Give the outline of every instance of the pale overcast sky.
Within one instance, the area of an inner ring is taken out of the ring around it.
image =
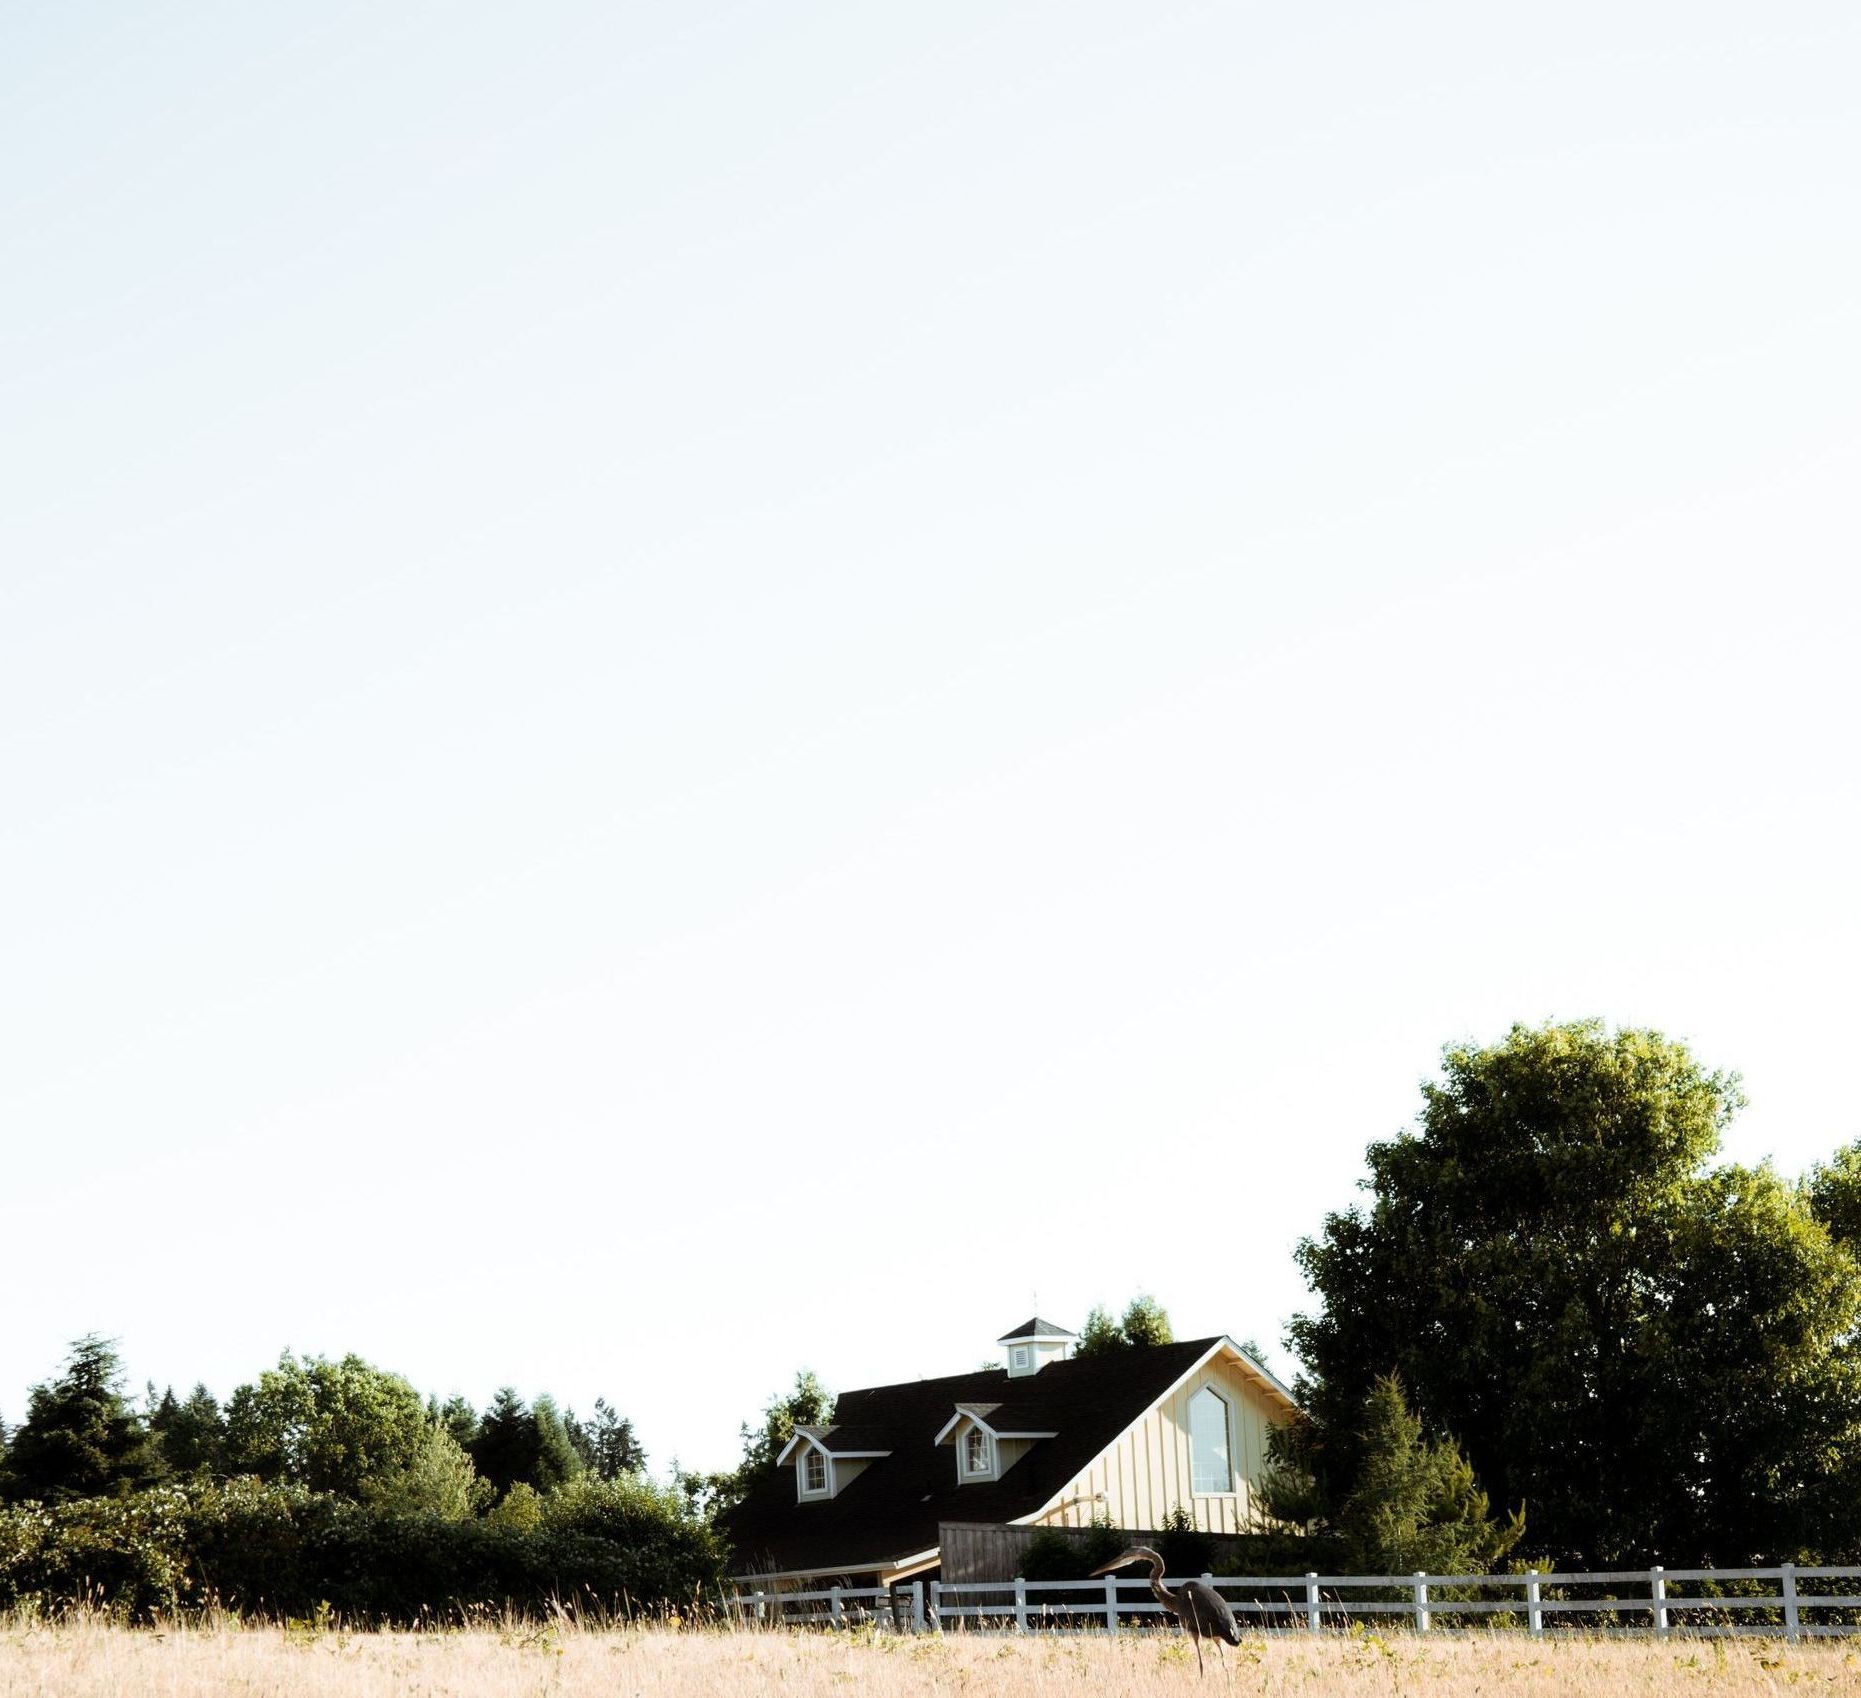
[[[432,1390],[613,1399],[661,1466],[728,1463],[740,1421],[807,1362],[836,1387],[969,1369],[1032,1308],[1065,1323],[1147,1288],[1189,1334],[1277,1335],[1302,1298],[1291,1245],[1352,1196],[1365,1143],[1407,1123],[1443,1042],[1584,1013],[1666,1029],[1748,1082],[1731,1153],[1796,1171],[1854,1137],[1861,515],[1861,13],[1851,4],[1210,4],[222,3],[13,5],[0,26],[0,1141],[0,1414],[87,1329],[120,1336],[132,1376],[231,1389],[283,1349],[362,1353]]]

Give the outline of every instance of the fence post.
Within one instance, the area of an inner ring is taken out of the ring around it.
[[[1414,1624],[1418,1632],[1429,1631],[1430,1619],[1428,1608],[1428,1592],[1425,1573],[1418,1571],[1413,1576],[1412,1583],[1414,1598]]]
[[[1027,1598],[1025,1577],[1017,1576],[1014,1585],[1015,1623],[1017,1633],[1025,1633],[1027,1629]]]
[[[836,1584],[830,1587],[830,1612],[832,1623],[837,1627],[843,1623],[842,1587]]]
[[[1526,1598],[1529,1634],[1535,1638],[1543,1636],[1543,1623],[1539,1571],[1534,1569],[1529,1571],[1526,1581]]]
[[[929,1585],[929,1605],[931,1613],[933,1630],[942,1633],[942,1581],[932,1581]]]
[[[924,1629],[924,1583],[920,1581],[913,1581],[910,1586],[911,1602],[910,1620],[913,1633],[921,1633]]]
[[[1781,1591],[1784,1613],[1785,1637],[1788,1642],[1795,1643],[1800,1639],[1800,1624],[1795,1565],[1791,1562],[1785,1562],[1780,1571]]]
[[[1116,1633],[1118,1626],[1118,1612],[1117,1581],[1115,1576],[1107,1576],[1105,1582],[1106,1595],[1105,1602],[1105,1613],[1107,1630]]]
[[[1657,1565],[1649,1570],[1651,1597],[1651,1605],[1654,1629],[1657,1636],[1666,1636],[1668,1632],[1668,1613],[1665,1606],[1666,1597],[1664,1567]]]
[[[1320,1630],[1321,1622],[1318,1577],[1316,1572],[1308,1571],[1305,1577],[1306,1587],[1308,1628],[1315,1633]]]

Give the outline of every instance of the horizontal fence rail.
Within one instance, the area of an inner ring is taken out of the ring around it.
[[[1516,1631],[1537,1637],[1562,1633],[1710,1636],[1759,1635],[1788,1639],[1861,1635],[1861,1567],[1803,1567],[1787,1564],[1771,1568],[1526,1572],[1502,1575],[1323,1575],[1199,1578],[1218,1589],[1245,1632],[1312,1633],[1373,1624],[1422,1632]],[[1151,1625],[1165,1613],[1144,1579],[1111,1577],[1077,1581],[907,1582],[889,1587],[737,1590],[723,1599],[729,1618],[744,1625],[862,1627],[904,1632],[942,1631],[1017,1632],[1060,1630],[1112,1632]]]

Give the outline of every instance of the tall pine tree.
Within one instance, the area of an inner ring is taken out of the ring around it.
[[[0,1476],[0,1494],[14,1501],[31,1499],[50,1503],[126,1492],[154,1481],[162,1472],[161,1456],[144,1425],[123,1395],[121,1364],[113,1341],[90,1335],[75,1342],[60,1377],[30,1388],[26,1419],[12,1437]]]

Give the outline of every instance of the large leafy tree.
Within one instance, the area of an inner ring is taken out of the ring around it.
[[[337,1361],[321,1357],[298,1358],[286,1351],[276,1367],[235,1391],[226,1410],[225,1454],[229,1469],[362,1499],[386,1493],[402,1504],[418,1500],[409,1483],[409,1475],[445,1480],[459,1470],[446,1447],[458,1448],[443,1423],[430,1417],[417,1392],[406,1380],[350,1354]]]
[[[1861,1257],[1861,1141],[1840,1149],[1830,1162],[1813,1168],[1807,1183],[1810,1208],[1832,1237]]]
[[[1301,1460],[1335,1508],[1361,1478],[1364,1449],[1359,1413],[1379,1376],[1397,1372],[1426,1428],[1456,1434],[1477,1474],[1502,1505],[1530,1504],[1534,1549],[1570,1562],[1746,1560],[1786,1553],[1829,1538],[1830,1504],[1844,1502],[1854,1450],[1853,1334],[1861,1300],[1854,1262],[1813,1216],[1802,1193],[1763,1170],[1710,1169],[1723,1129],[1742,1102],[1735,1077],[1703,1070],[1685,1047],[1656,1033],[1581,1022],[1514,1030],[1492,1047],[1450,1046],[1413,1131],[1369,1147],[1368,1205],[1330,1216],[1297,1257],[1322,1306],[1293,1320],[1288,1340],[1307,1365]]]
[[[160,1453],[124,1395],[121,1365],[114,1342],[90,1334],[74,1343],[60,1376],[30,1389],[26,1417],[9,1440],[0,1477],[0,1492],[10,1499],[55,1502],[129,1491],[150,1482],[163,1472]]]

